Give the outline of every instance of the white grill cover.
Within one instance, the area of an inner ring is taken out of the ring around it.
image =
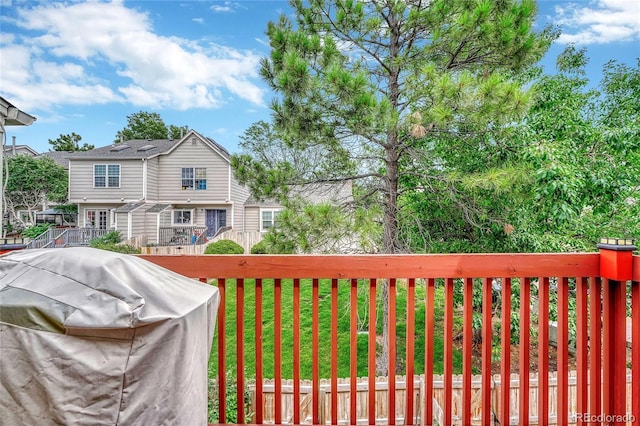
[[[0,417],[3,425],[40,425],[61,424],[96,425],[204,425],[207,421],[207,369],[220,293],[216,288],[174,273],[137,257],[89,248],[20,250],[0,256]]]

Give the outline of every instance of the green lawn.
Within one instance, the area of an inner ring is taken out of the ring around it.
[[[301,280],[300,285],[300,365],[302,379],[310,379],[312,371],[312,351],[311,330],[312,308],[311,300],[312,280]],[[282,280],[282,378],[293,378],[293,280]],[[338,377],[349,377],[349,351],[351,344],[349,338],[349,294],[350,286],[348,281],[340,281],[338,287],[339,318],[338,323]],[[274,332],[274,291],[273,280],[263,280],[263,374],[265,378],[274,378],[273,340]],[[319,286],[320,304],[319,308],[320,326],[320,377],[330,378],[331,360],[330,356],[331,280],[321,280]],[[255,281],[245,280],[245,374],[247,378],[255,377],[255,355],[254,350],[255,330]],[[234,280],[228,280],[226,286],[226,320],[227,370],[235,371],[236,345],[237,338],[235,309],[236,305],[236,285]],[[417,302],[415,315],[416,327],[414,367],[416,375],[424,372],[424,287],[416,284],[416,298]],[[406,346],[405,335],[406,289],[400,282],[397,287],[397,346],[399,369],[398,374],[404,374],[404,363]],[[443,370],[443,342],[442,337],[443,289],[436,286],[435,303],[435,315],[436,319],[435,334],[434,371],[440,375]],[[359,299],[358,303],[360,331],[368,331],[368,282],[362,282],[358,288]],[[368,337],[366,333],[358,336],[358,376],[367,376]],[[209,373],[212,378],[217,374],[217,328],[210,360]],[[455,373],[461,372],[461,354],[455,351],[453,361]],[[381,334],[381,312],[378,308],[378,334]]]

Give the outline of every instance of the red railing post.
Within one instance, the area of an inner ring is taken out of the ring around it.
[[[600,276],[605,280],[603,291],[603,410],[605,417],[613,421],[608,424],[624,424],[625,422],[616,420],[625,418],[626,406],[626,281],[632,279],[632,252],[635,248],[633,240],[627,239],[601,238],[597,246],[600,250]]]

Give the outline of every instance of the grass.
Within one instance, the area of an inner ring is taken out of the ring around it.
[[[310,379],[312,372],[312,343],[311,339],[312,301],[312,280],[300,280],[300,374],[303,379]],[[293,378],[293,280],[282,280],[281,286],[282,356],[282,378]],[[331,319],[331,280],[320,280],[319,285],[319,340],[320,344],[319,365],[321,378],[329,378],[331,365],[330,341]],[[349,354],[351,346],[349,335],[350,320],[349,315],[350,282],[340,280],[338,286],[338,377],[350,377]],[[274,280],[263,280],[263,377],[274,378]],[[256,370],[254,346],[255,336],[255,280],[245,280],[244,289],[245,378],[254,378]],[[226,280],[226,363],[228,371],[235,372],[237,334],[236,325],[236,280]],[[416,283],[416,299],[415,322],[416,326],[414,368],[416,375],[424,372],[424,353],[425,287]],[[397,374],[404,374],[406,346],[406,287],[398,282],[397,289]],[[437,285],[435,295],[434,373],[439,374],[443,372],[443,330],[442,326],[444,291]],[[359,331],[368,331],[368,282],[360,282],[358,286],[358,317]],[[368,334],[358,334],[358,357],[357,368],[358,376],[368,376]],[[210,359],[209,376],[214,379],[217,373],[217,328]],[[461,373],[462,359],[459,351],[454,351],[453,362],[454,372]],[[381,310],[378,302],[378,315],[377,334],[381,333]]]

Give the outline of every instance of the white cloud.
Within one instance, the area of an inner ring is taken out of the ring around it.
[[[193,18],[192,21],[198,23],[198,24],[202,24],[204,23],[204,19],[202,18]]]
[[[219,13],[223,13],[234,12],[238,9],[245,9],[247,8],[241,5],[241,4],[237,2],[226,1],[221,4],[216,4],[210,7],[210,9],[214,12]]]
[[[581,45],[594,44],[606,44],[614,42],[624,42],[640,40],[640,2],[636,0],[601,0],[589,3],[589,6],[583,6],[584,3],[567,3],[555,8],[556,17],[554,21],[562,27],[563,32],[558,41],[563,44],[572,43]]]
[[[148,15],[126,7],[122,1],[104,2],[91,2],[82,3],[52,3],[18,10],[16,25],[29,31],[16,37],[4,36],[0,39],[0,56],[11,59],[0,64],[4,94],[26,109],[37,107],[44,110],[61,103],[79,105],[113,102],[124,102],[143,107],[180,109],[221,107],[229,94],[262,106],[263,90],[253,81],[258,79],[259,56],[251,52],[241,51],[228,47],[175,37],[162,36],[155,33]]]

